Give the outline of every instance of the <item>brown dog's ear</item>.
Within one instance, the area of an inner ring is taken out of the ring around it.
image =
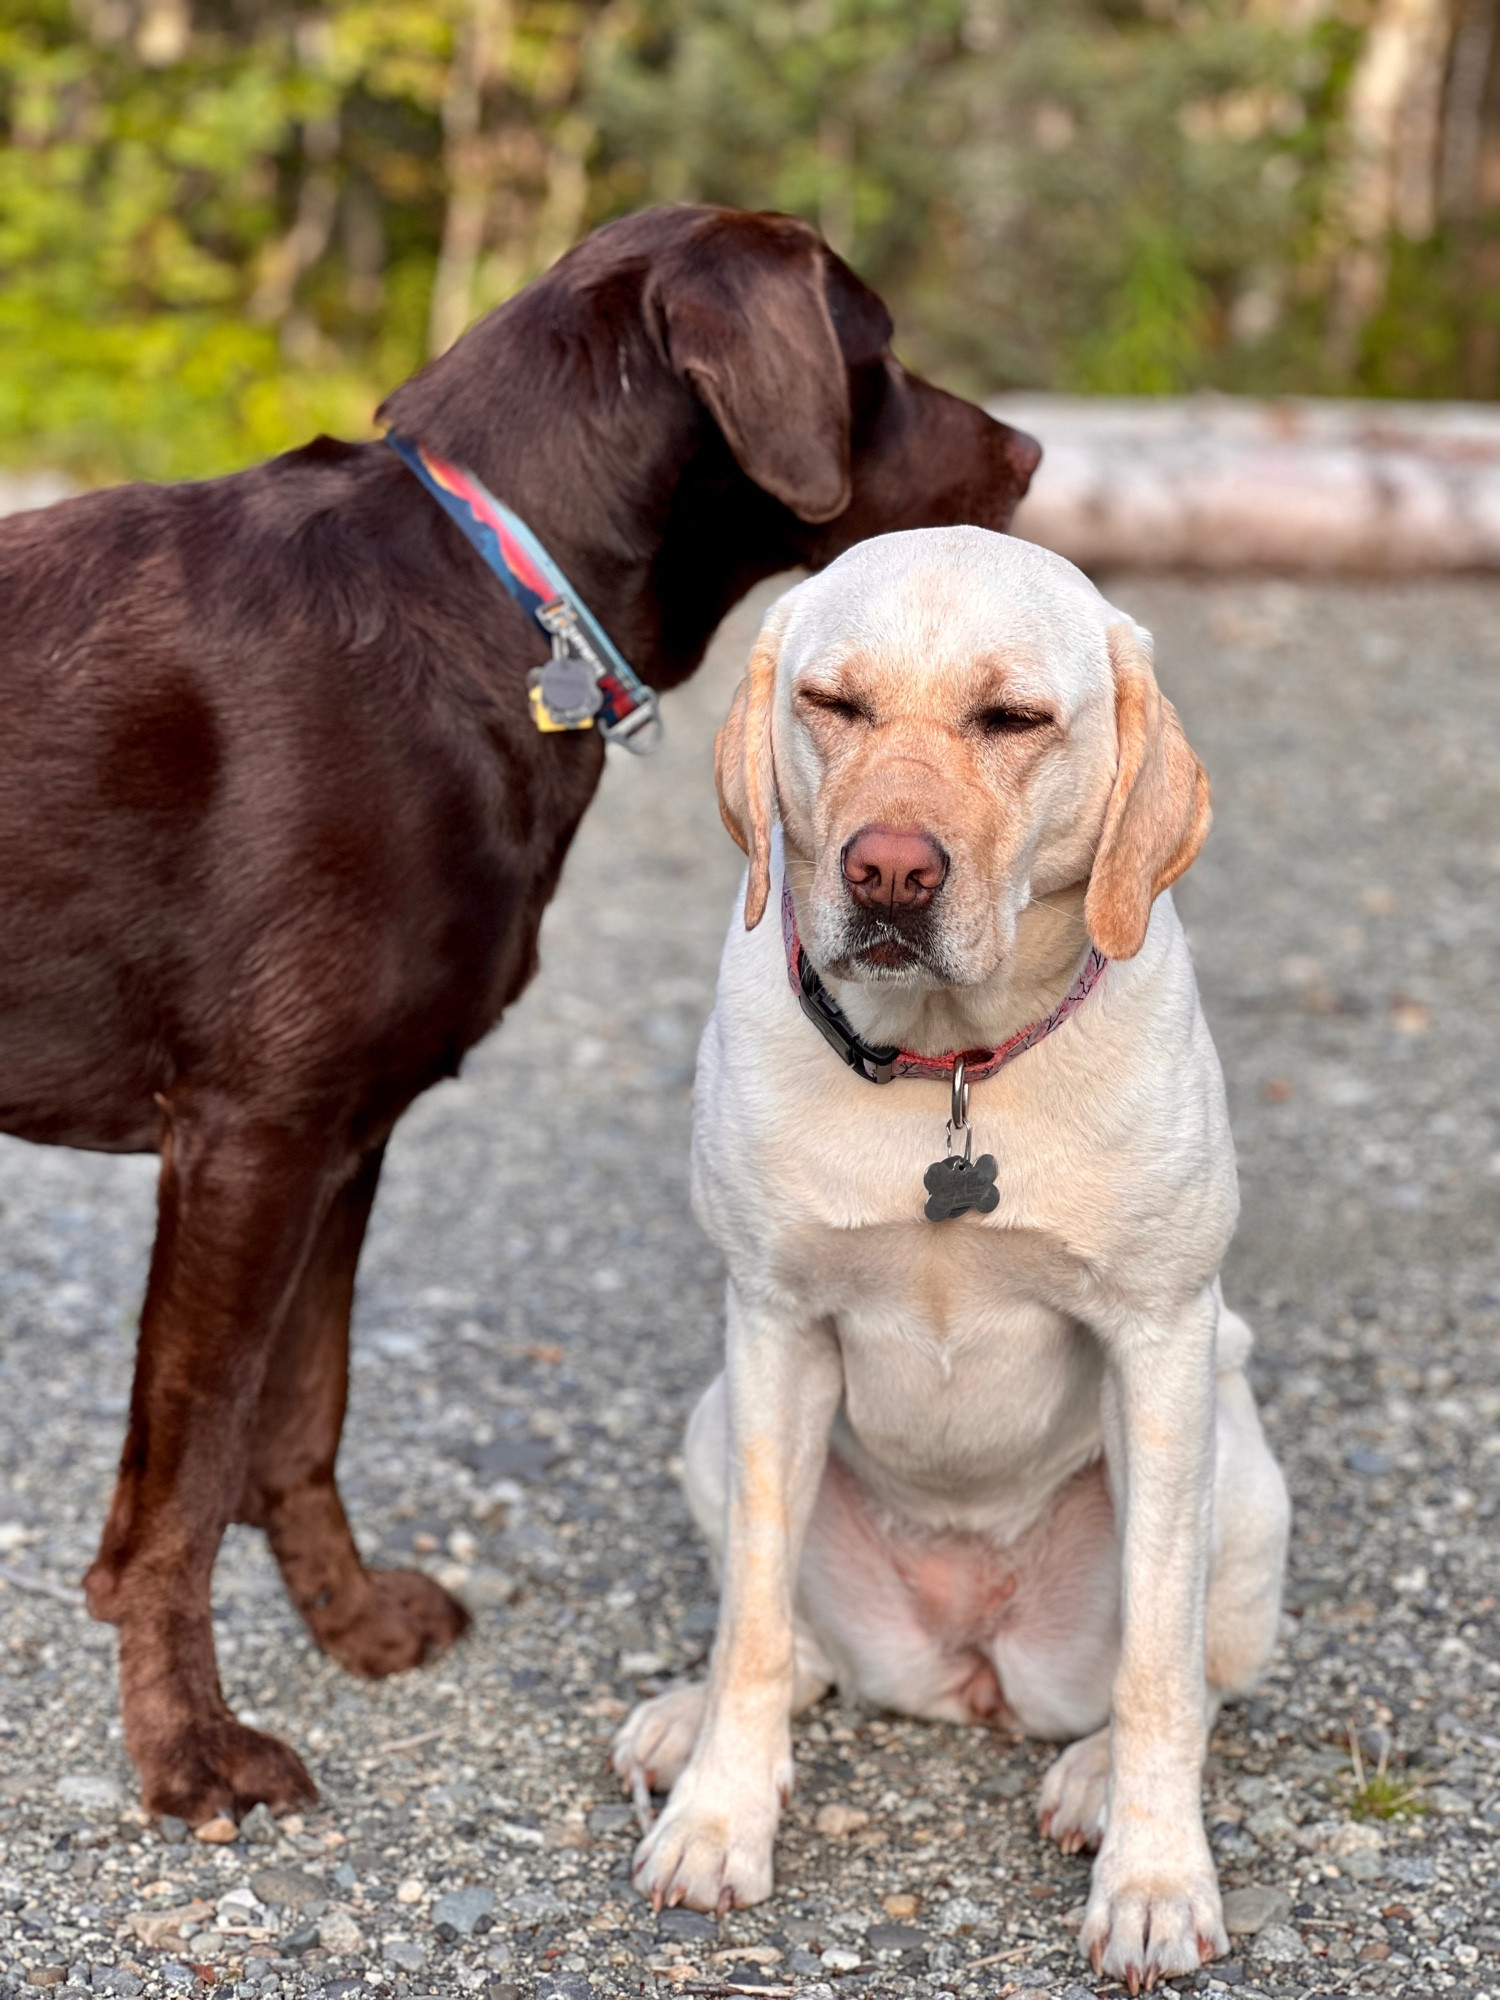
[[[785,217],[734,215],[717,218],[710,233],[692,238],[655,273],[649,296],[660,316],[668,359],[709,410],[746,475],[806,522],[824,522],[844,511],[851,499],[849,377],[826,296],[823,248],[810,228]]]
[[[721,817],[732,838],[749,858],[749,876],[745,907],[745,928],[754,929],[762,919],[769,898],[771,836],[778,809],[772,742],[772,714],[784,615],[779,606],[774,607],[760,634],[715,745],[715,770]]]
[[[1173,705],[1160,694],[1153,670],[1149,637],[1131,622],[1113,626],[1107,635],[1114,682],[1119,761],[1086,896],[1085,917],[1090,939],[1107,958],[1132,958],[1143,946],[1154,899],[1191,865],[1207,836],[1211,819],[1208,776],[1187,741]]]

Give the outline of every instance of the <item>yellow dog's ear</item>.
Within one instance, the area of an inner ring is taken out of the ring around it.
[[[1207,835],[1211,819],[1208,776],[1188,743],[1173,705],[1161,695],[1154,674],[1149,635],[1130,621],[1112,627],[1106,637],[1113,670],[1119,760],[1086,897],[1085,916],[1089,937],[1106,957],[1128,960],[1143,947],[1154,899],[1192,865]]]
[[[766,619],[715,745],[715,772],[721,816],[728,832],[749,858],[749,877],[745,908],[745,927],[753,930],[763,917],[769,895],[771,835],[778,809],[771,730],[777,667],[785,615],[778,604]]]

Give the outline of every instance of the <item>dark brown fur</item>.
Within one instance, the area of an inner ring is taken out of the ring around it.
[[[0,1128],[36,1141],[161,1155],[159,1217],[120,1476],[87,1591],[92,1613],[119,1625],[126,1737],[150,1808],[192,1820],[314,1794],[293,1750],[236,1722],[221,1695],[210,1626],[210,1570],[228,1521],[262,1526],[313,1638],[354,1672],[381,1676],[438,1654],[465,1629],[464,1610],[423,1575],[363,1567],[334,1486],[355,1269],[388,1135],[403,1110],[492,1026],[535,969],[538,922],[603,762],[596,733],[540,736],[529,719],[524,678],[545,647],[470,547],[391,451],[324,440],[251,471],[207,484],[107,490],[0,523]],[[692,672],[721,616],[756,580],[797,563],[817,567],[866,534],[963,520],[1003,529],[1038,457],[1031,442],[906,373],[890,356],[885,308],[804,226],[783,218],[688,208],[655,211],[603,229],[388,400],[384,418],[477,474],[528,520],[629,659],[660,689]]]

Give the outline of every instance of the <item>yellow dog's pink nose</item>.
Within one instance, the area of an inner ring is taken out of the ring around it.
[[[949,857],[932,837],[920,829],[872,825],[861,830],[848,843],[842,856],[842,871],[852,897],[866,909],[924,909],[946,878]]]

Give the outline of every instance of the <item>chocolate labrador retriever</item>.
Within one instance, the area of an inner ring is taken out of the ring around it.
[[[220,1693],[210,1618],[210,1573],[227,1522],[259,1524],[316,1642],[354,1672],[379,1677],[441,1653],[465,1629],[465,1611],[425,1575],[364,1567],[335,1486],[355,1270],[386,1143],[401,1112],[488,1031],[535,970],[538,923],[604,762],[600,729],[547,725],[530,694],[548,642],[409,465],[385,446],[321,440],[259,468],[211,483],[106,490],[0,523],[0,1129],[36,1142],[161,1154],[159,1213],[121,1471],[86,1595],[93,1615],[118,1625],[126,1738],[149,1809],[191,1821],[316,1795],[294,1750],[237,1722]],[[693,671],[722,615],[759,579],[796,564],[817,569],[864,536],[905,526],[966,522],[1004,529],[1040,455],[1035,443],[908,373],[891,355],[885,307],[802,223],[780,216],[686,207],[651,211],[601,229],[387,400],[380,414],[407,442],[513,507],[643,682],[668,689]]]

